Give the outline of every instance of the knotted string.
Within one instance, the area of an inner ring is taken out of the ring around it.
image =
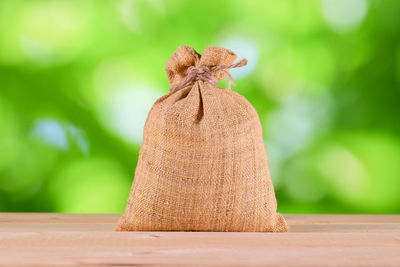
[[[235,64],[230,65],[226,65],[204,66],[192,66],[187,69],[187,74],[180,82],[175,85],[171,87],[170,92],[174,92],[178,90],[182,89],[190,84],[194,83],[196,81],[201,80],[216,86],[219,80],[214,76],[215,71],[220,71],[226,74],[228,78],[228,89],[230,89],[231,85],[235,85],[232,77],[229,72],[230,69],[235,68],[242,67],[247,65],[247,59],[243,59]]]

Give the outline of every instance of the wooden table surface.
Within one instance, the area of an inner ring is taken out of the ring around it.
[[[400,215],[285,215],[291,227],[291,232],[285,233],[165,232],[113,232],[115,224],[120,215],[114,214],[68,214],[34,213],[0,213],[0,265],[32,265],[45,266],[64,265],[105,266],[178,265],[182,264],[195,265],[284,265],[343,266],[347,265],[370,266],[400,266]]]

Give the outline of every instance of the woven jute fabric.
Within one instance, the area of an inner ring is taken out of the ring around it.
[[[116,231],[210,231],[283,232],[288,231],[288,226],[282,215],[276,212],[277,206],[273,185],[271,181],[259,118],[254,108],[244,97],[231,90],[217,87],[215,82],[229,76],[229,70],[236,58],[235,54],[227,49],[216,47],[206,47],[202,56],[189,46],[180,46],[166,64],[166,70],[171,87],[170,93],[157,100],[150,111],[144,128],[143,141],[132,187],[125,212],[117,225]],[[191,78],[184,80],[190,73]]]

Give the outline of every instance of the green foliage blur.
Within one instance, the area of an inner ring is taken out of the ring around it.
[[[0,0],[0,211],[57,212],[123,212],[132,182],[142,138],[142,130],[148,111],[156,99],[168,92],[169,86],[164,69],[165,62],[180,44],[189,45],[201,53],[206,45],[227,47],[250,62],[245,68],[231,71],[237,85],[232,88],[246,97],[257,110],[263,127],[270,167],[278,201],[278,210],[285,213],[400,213],[400,0],[243,0],[239,1],[117,0],[100,1],[76,0]]]

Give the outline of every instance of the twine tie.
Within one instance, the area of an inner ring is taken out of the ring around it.
[[[228,89],[230,89],[231,85],[235,85],[235,84],[229,70],[233,68],[243,67],[243,66],[247,65],[247,59],[243,59],[235,64],[228,65],[202,66],[193,66],[189,67],[187,71],[187,75],[177,84],[171,87],[170,92],[174,92],[178,90],[182,89],[191,84],[197,81],[201,80],[215,86],[217,85],[218,81],[214,74],[216,71],[220,71],[226,74],[228,78]]]

